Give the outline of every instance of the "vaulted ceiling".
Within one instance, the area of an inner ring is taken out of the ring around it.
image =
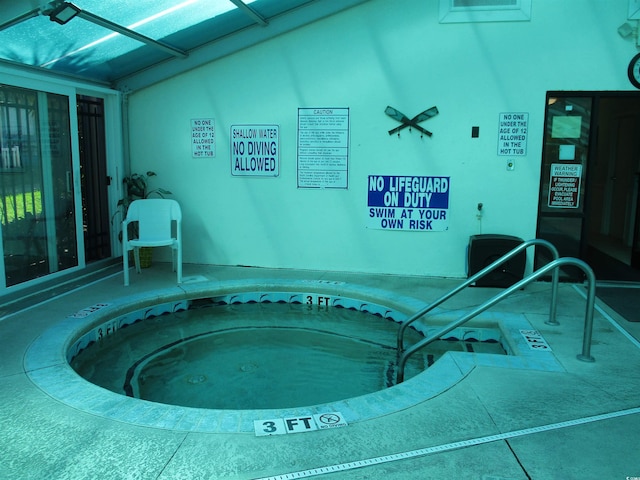
[[[42,70],[126,90],[136,90],[182,72],[359,4],[368,0],[76,0],[72,2],[32,0],[0,0],[0,62],[23,68]]]

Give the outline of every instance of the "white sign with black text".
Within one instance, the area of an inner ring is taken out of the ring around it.
[[[525,330],[521,329],[520,332],[529,347],[529,349],[539,351],[551,351],[551,348],[546,341],[542,336],[539,331],[535,330]]]
[[[348,189],[349,131],[349,108],[298,108],[298,117],[297,188],[331,188]]]
[[[342,414],[338,412],[330,412],[325,413],[294,417],[259,420],[254,421],[254,430],[256,436],[264,436],[279,435],[293,433],[302,433],[306,432],[333,428],[344,427],[348,425]]]
[[[235,176],[258,176],[277,177],[279,173],[280,156],[279,145],[279,125],[253,125],[232,125],[230,134],[231,142],[231,173]]]
[[[529,113],[500,113],[499,118],[498,151],[498,156],[525,156],[527,152],[528,124]]]
[[[207,157],[216,157],[215,126],[214,119],[208,118],[201,119],[191,119],[191,135],[192,157],[196,158]]]

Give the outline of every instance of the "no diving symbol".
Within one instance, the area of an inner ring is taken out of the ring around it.
[[[324,424],[328,425],[332,425],[340,422],[341,419],[339,415],[335,414],[324,414],[319,417],[319,421]]]
[[[319,429],[326,429],[331,428],[342,427],[347,426],[347,423],[340,412],[332,412],[328,413],[314,415],[314,418]]]

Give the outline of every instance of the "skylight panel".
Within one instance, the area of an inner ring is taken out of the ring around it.
[[[73,18],[63,26],[53,22],[45,15],[39,15],[0,32],[0,57],[21,63],[66,71],[82,72],[95,67],[104,72],[104,63],[142,47],[143,43],[96,24],[85,18]],[[76,0],[71,2],[80,10],[101,18],[161,43],[166,37],[238,8],[230,0],[183,0],[177,3],[173,0],[120,0],[116,2],[100,0]],[[160,58],[167,58],[166,52]],[[254,0],[247,0],[247,5]],[[169,47],[181,48],[177,45]]]

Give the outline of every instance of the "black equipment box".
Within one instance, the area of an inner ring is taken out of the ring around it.
[[[471,235],[468,247],[467,269],[469,278],[522,243],[522,239],[514,236],[491,234]],[[526,253],[524,250],[513,257],[475,282],[476,287],[499,287],[506,288],[516,283],[523,278],[526,260]]]

